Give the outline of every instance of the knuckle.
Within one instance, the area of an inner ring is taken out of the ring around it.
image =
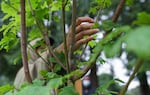
[[[84,36],[85,34],[83,30],[81,33],[80,31],[80,36]]]
[[[85,26],[82,24],[79,25],[80,30],[83,30]]]

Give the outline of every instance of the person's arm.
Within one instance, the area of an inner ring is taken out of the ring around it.
[[[86,43],[94,39],[94,38],[95,37],[91,36],[99,31],[99,29],[93,29],[92,27],[94,24],[94,20],[92,18],[88,17],[81,17],[77,18],[76,22],[76,26],[75,33],[76,31],[75,40],[74,50],[76,50],[81,46]],[[67,49],[68,49],[71,43],[71,37],[72,33],[71,35],[72,31],[71,26],[70,26],[68,34],[66,40],[67,38]],[[63,51],[64,53],[64,43],[63,43],[54,49],[58,52],[59,52]],[[85,38],[84,36],[89,36]]]

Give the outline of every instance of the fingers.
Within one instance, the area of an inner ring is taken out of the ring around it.
[[[94,24],[94,20],[92,18],[88,17],[79,17],[76,21],[75,35],[75,39],[74,50],[76,50],[84,44],[94,39],[95,38],[92,36],[90,36],[98,32],[100,30],[95,28],[95,29],[92,28]],[[67,47],[69,47],[71,43],[72,27],[70,27],[69,32],[67,36]],[[85,36],[89,36],[87,37],[85,39]]]
[[[85,36],[89,36],[94,34],[98,32],[100,30],[98,29],[89,29],[78,33],[78,35],[77,33],[75,38],[77,42],[79,40],[81,39]]]
[[[76,42],[74,50],[75,49],[76,50],[77,49],[82,45],[94,39],[94,37],[93,36],[89,36],[89,37],[82,39]]]
[[[78,33],[84,30],[86,30],[92,28],[92,25],[93,27],[94,23],[87,23],[85,24],[81,24],[76,27],[76,33]]]
[[[76,26],[82,24],[80,23],[84,22],[94,23],[94,20],[92,18],[88,17],[80,17],[78,18],[77,18],[76,22]]]

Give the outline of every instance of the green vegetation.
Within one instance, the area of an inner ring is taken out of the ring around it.
[[[100,56],[103,51],[107,58],[111,58],[120,57],[123,52],[126,52],[127,56],[128,63],[125,65],[130,73],[131,73],[130,78],[127,83],[124,83],[124,86],[120,87],[118,83],[123,81],[116,79],[112,76],[103,74],[99,76],[98,80],[99,80],[98,86],[93,95],[131,95],[126,93],[129,85],[133,79],[133,78],[137,77],[140,84],[139,89],[143,95],[149,95],[150,91],[147,80],[146,72],[150,70],[149,61],[150,63],[150,42],[149,44],[150,36],[150,12],[149,8],[150,0],[144,0],[144,2],[141,0],[90,0],[26,0],[25,3],[25,14],[26,18],[24,24],[26,21],[26,34],[27,39],[24,39],[18,35],[23,32],[22,29],[22,19],[21,18],[23,15],[21,7],[20,2],[25,0],[2,0],[1,2],[0,21],[0,73],[2,76],[0,76],[0,86],[0,95],[79,95],[79,93],[75,91],[75,81],[81,78],[90,70],[94,67],[96,63],[105,64],[105,60]],[[89,51],[90,51],[89,59],[85,61],[85,59],[79,60],[78,56],[82,56],[82,53],[86,53],[86,49],[81,48],[75,52],[69,51],[73,53],[73,56],[77,56],[72,59],[66,56],[69,52],[61,53],[54,53],[57,57],[52,57],[48,60],[56,64],[52,67],[53,72],[41,71],[41,74],[44,78],[44,80],[40,80],[36,79],[31,81],[31,84],[29,79],[27,83],[23,84],[21,88],[17,89],[13,86],[12,81],[16,73],[22,62],[21,54],[23,55],[20,48],[21,40],[26,40],[26,44],[36,38],[45,38],[49,36],[53,38],[55,42],[52,46],[46,46],[50,49],[53,49],[61,43],[65,37],[63,34],[63,26],[67,25],[70,26],[72,22],[73,17],[85,16],[85,14],[95,19],[95,24],[92,28],[97,27],[101,30],[99,31],[104,31],[104,37],[97,41],[93,40],[85,45],[91,47]],[[73,69],[66,66],[69,64],[73,65],[77,69]],[[67,69],[62,73],[61,71],[64,65]],[[63,66],[59,65],[58,58],[63,64]],[[108,18],[103,21],[102,16],[106,16]],[[2,82],[1,77],[4,76],[7,77]],[[142,89],[145,83],[147,88]],[[62,20],[66,21],[62,26]],[[73,10],[77,9],[77,14]],[[72,60],[68,64],[67,60]],[[118,10],[116,6],[120,6]],[[84,66],[84,69],[79,69]],[[108,80],[104,81],[105,77]],[[76,7],[72,6],[76,5]],[[72,13],[74,14],[72,17]],[[110,13],[114,13],[113,15]],[[63,18],[63,14],[65,15]],[[123,44],[125,45],[123,48]]]

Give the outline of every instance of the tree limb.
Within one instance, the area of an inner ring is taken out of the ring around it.
[[[32,83],[32,80],[30,74],[28,65],[27,52],[26,36],[26,26],[25,11],[25,0],[20,0],[21,10],[21,46],[22,58],[24,70],[26,78],[29,83]]]
[[[119,94],[120,95],[124,95],[127,90],[129,85],[134,78],[136,74],[139,70],[143,63],[143,61],[139,59],[138,59],[134,69],[131,75],[130,76],[130,77],[127,83],[126,84],[121,90]]]
[[[73,53],[74,51],[75,35],[75,31],[76,23],[76,0],[73,0],[73,4],[72,13],[72,33],[71,37],[72,35],[71,39],[72,37],[71,41],[71,45],[69,47],[69,64],[72,65],[73,65],[74,61],[73,59],[74,55]]]
[[[127,0],[120,0],[120,1],[116,9],[112,18],[112,22],[116,22],[118,19],[121,12],[126,1]]]
[[[67,45],[66,36],[65,23],[65,7],[67,3],[67,2],[64,1],[66,0],[62,0],[62,25],[64,38],[64,50],[66,63],[67,71],[68,73],[70,71],[68,57],[68,50],[67,47],[68,49]]]

